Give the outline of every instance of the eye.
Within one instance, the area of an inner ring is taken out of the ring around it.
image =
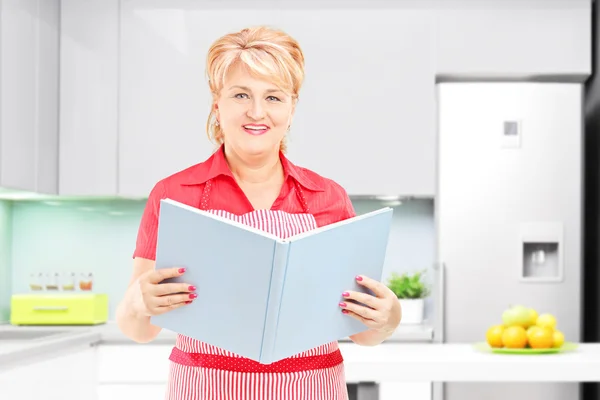
[[[281,101],[280,99],[274,96],[268,96],[267,99],[269,99],[271,101]]]
[[[239,93],[237,94],[233,97],[240,99],[241,99],[245,97],[240,97],[242,96],[246,96],[245,99],[246,97],[247,99],[247,95],[244,93]]]

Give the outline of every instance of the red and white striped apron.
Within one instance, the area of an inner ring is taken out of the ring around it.
[[[200,341],[179,334],[170,358],[170,372],[165,400],[348,400],[348,394],[345,379],[343,359],[336,340],[269,365],[265,365]],[[283,238],[291,236],[317,227],[316,220],[310,212],[301,188],[297,183],[295,187],[296,194],[303,206],[304,213],[292,214],[281,211],[257,210],[238,216],[222,210],[210,210],[208,206],[211,184],[210,179],[206,184],[201,200],[200,208],[265,231]]]

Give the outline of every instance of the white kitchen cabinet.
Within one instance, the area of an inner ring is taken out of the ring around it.
[[[537,76],[575,76],[583,82],[592,72],[591,51],[591,4],[590,0],[557,0],[550,2],[531,0],[522,0],[511,2],[490,0],[472,1],[446,0],[439,2],[434,12],[436,16],[436,73],[442,78],[512,77],[530,79]]]
[[[434,111],[435,107],[435,82],[434,27],[431,14],[426,11],[394,8],[384,11],[376,8],[320,10],[307,9],[282,11],[277,24],[296,37],[304,49],[306,60],[306,78],[290,134],[289,147],[291,160],[339,182],[350,195],[409,195],[431,197],[435,194],[435,160],[436,138]],[[366,50],[365,56],[356,57],[357,49]]]
[[[211,101],[205,77],[205,59],[210,45],[221,35],[251,25],[266,24],[284,29],[298,39],[306,55],[306,80],[289,137],[289,156],[292,161],[337,181],[352,195],[376,194],[433,196],[435,188],[435,149],[434,32],[431,15],[421,11],[362,9],[326,10],[301,9],[297,10],[243,7],[218,8],[199,2],[179,2],[177,9],[170,9],[170,1],[156,1],[150,4],[141,0],[132,0],[121,4],[120,100],[119,123],[119,195],[146,196],[158,180],[208,157],[215,146],[206,139],[205,126]],[[352,58],[356,48],[369,48],[369,57]]]
[[[175,9],[170,1],[158,1],[149,6],[146,1],[133,0],[121,3],[119,141],[118,166],[118,194],[122,196],[147,196],[156,182],[163,178],[209,157],[214,146],[207,138],[205,128],[210,105],[209,89],[205,79],[205,58],[211,41],[216,39],[215,33],[221,34],[233,26],[232,22],[243,17],[247,23],[268,22],[268,10],[233,10],[200,12],[196,13],[184,8],[195,2],[178,2]],[[261,19],[260,14],[266,12],[267,16]]]
[[[169,371],[169,356],[173,347],[172,345],[157,345],[153,344],[141,345],[117,345],[103,344],[98,347],[98,365],[97,369],[98,393],[98,400],[115,399],[115,400],[135,398],[156,399],[164,395]],[[401,399],[422,400],[432,400],[431,382],[379,382],[379,400],[397,400]],[[350,371],[352,383],[360,381],[360,377],[356,376]],[[346,357],[346,362],[357,362]]]
[[[98,400],[124,400],[135,399],[160,400],[164,399],[169,371],[169,356],[173,347],[172,345],[157,345],[153,344],[143,345],[118,345],[102,344],[98,349],[97,388]]]
[[[166,383],[168,378],[169,370],[169,358],[173,345],[142,344],[136,345],[127,344],[119,345],[101,344],[98,349],[98,381],[100,385],[109,384],[153,384]]]
[[[379,384],[379,400],[433,400],[432,387],[432,382],[383,382]]]
[[[63,351],[50,355],[43,353],[35,360],[0,373],[0,399],[33,399],[56,400],[97,400],[96,347],[67,348]]]
[[[60,0],[4,0],[0,4],[0,101],[0,187],[52,194],[58,193],[58,111],[59,105],[58,86],[59,64],[58,60]]]
[[[59,194],[64,195],[108,196],[117,195],[118,112],[119,108],[118,93],[119,5],[119,0],[61,0],[60,91],[60,119]]]
[[[585,78],[591,71],[589,0],[554,1],[550,7],[543,2],[456,1],[436,2],[434,7],[391,6],[386,8],[355,1],[352,7],[336,1],[327,8],[317,8],[295,0],[279,2],[277,8],[266,3],[258,7],[252,2],[231,2],[224,6],[203,2],[158,0],[150,2],[143,0],[66,0],[62,2],[61,40],[60,179],[59,190],[61,194],[147,196],[156,181],[209,157],[215,146],[206,139],[205,126],[211,100],[205,78],[205,57],[210,44],[221,35],[248,26],[264,24],[284,29],[298,39],[305,53],[307,75],[289,137],[289,156],[292,161],[340,182],[351,195],[410,195],[430,197],[436,193],[436,127],[435,80],[449,78],[550,76],[565,75]],[[34,154],[25,152],[24,168],[2,169],[0,181],[21,182],[32,181]],[[12,136],[2,148],[3,164],[17,165],[14,158],[21,153],[5,149],[31,148],[31,136]],[[24,81],[12,86],[22,88],[21,101],[29,100],[32,83]],[[39,0],[9,0],[2,4],[41,4]],[[5,106],[21,113],[32,113],[33,108]],[[356,57],[357,49],[368,49],[368,56]],[[10,27],[2,29],[25,30],[28,24]],[[28,73],[26,68],[18,71],[21,77]],[[2,123],[10,126],[13,117]],[[32,120],[25,118],[21,124],[26,125]],[[28,35],[18,35],[22,42]]]
[[[98,386],[98,393],[97,400],[129,400],[133,399],[156,400],[165,400],[166,383],[150,384],[124,384],[102,384]]]

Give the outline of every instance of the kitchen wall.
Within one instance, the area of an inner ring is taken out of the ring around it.
[[[5,201],[0,201],[0,322],[8,321],[10,308],[11,280],[11,267],[10,263],[11,259],[11,251],[12,207],[12,203]]]
[[[95,291],[108,293],[110,301],[110,318],[113,318],[116,306],[126,288],[131,271],[131,259],[140,218],[145,204],[145,200],[104,199],[99,200],[71,201],[50,200],[36,201],[18,201],[7,203],[0,210],[0,220],[13,218],[12,228],[7,224],[2,237],[12,235],[12,288],[14,293],[28,292],[31,274],[56,272],[63,273],[75,272],[78,277],[83,273],[93,272]],[[395,206],[394,219],[384,272],[385,278],[393,271],[412,271],[431,268],[434,261],[434,224],[432,200],[411,200]],[[373,210],[382,206],[382,202],[366,200],[354,200],[357,214]],[[11,272],[5,267],[4,274]],[[4,264],[0,257],[0,268]],[[6,254],[0,247],[0,254]]]

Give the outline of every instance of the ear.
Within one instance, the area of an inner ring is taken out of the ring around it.
[[[293,100],[290,116],[290,120],[292,119],[294,115],[296,110],[297,100],[298,99],[294,99],[294,102]]]

